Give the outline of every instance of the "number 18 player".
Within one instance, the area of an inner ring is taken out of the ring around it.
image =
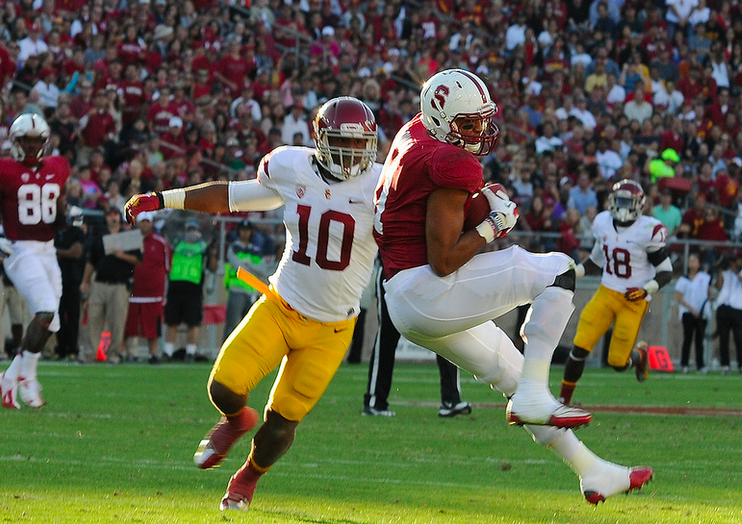
[[[639,382],[647,379],[649,368],[647,350],[643,347],[634,347],[643,318],[649,306],[647,298],[672,280],[672,264],[664,248],[668,232],[659,220],[641,214],[645,201],[645,195],[640,183],[625,179],[615,183],[608,198],[609,210],[598,214],[593,221],[593,232],[596,242],[589,258],[576,268],[577,276],[602,273],[601,286],[582,311],[574,340],[574,346],[566,364],[559,399],[567,405],[571,402],[575,387],[585,368],[585,360],[596,344],[615,321],[608,354],[608,364],[620,372],[634,367]]]
[[[22,340],[21,349],[4,373],[0,382],[2,393],[2,406],[18,410],[17,392],[26,405],[39,408],[45,404],[37,376],[37,366],[41,351],[50,335],[60,329],[59,304],[62,292],[62,280],[54,243],[57,226],[65,221],[64,187],[70,172],[70,166],[66,158],[59,156],[45,156],[51,129],[40,115],[31,113],[18,116],[10,126],[11,158],[0,158],[0,203],[5,234],[9,244],[4,250],[8,256],[4,261],[5,272],[24,299],[34,315]]]

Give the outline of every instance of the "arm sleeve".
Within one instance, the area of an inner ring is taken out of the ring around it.
[[[256,180],[233,182],[228,184],[229,206],[230,212],[249,211],[265,211],[277,209],[283,205],[283,199],[277,191],[263,186]]]

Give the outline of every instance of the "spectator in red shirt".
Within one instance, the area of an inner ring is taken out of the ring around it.
[[[170,159],[177,153],[184,151],[186,147],[186,144],[184,136],[184,122],[179,116],[175,116],[170,119],[168,131],[161,135],[161,141],[167,145],[162,147],[161,151],[165,159]]]
[[[124,38],[116,44],[118,55],[124,65],[133,64],[140,65],[144,63],[146,56],[146,47],[140,41],[138,37],[138,28],[132,23],[127,23],[124,27]]]
[[[165,286],[170,269],[172,256],[170,248],[166,240],[154,232],[153,227],[154,213],[146,212],[137,216],[136,223],[143,237],[142,260],[134,269],[133,285],[129,301],[125,332],[128,357],[136,357],[136,351],[132,344],[137,337],[146,338],[149,351],[149,362],[155,364],[160,362],[157,355],[165,296]]]
[[[195,81],[193,85],[191,97],[195,102],[197,102],[204,97],[209,97],[211,94],[212,83],[210,79],[210,74],[208,68],[202,67],[196,70]]]
[[[170,86],[164,85],[159,88],[159,98],[152,104],[147,112],[147,120],[149,124],[149,129],[150,133],[165,134],[169,129],[169,122],[172,117],[178,116],[178,112],[177,107],[170,98],[171,91]]]
[[[222,83],[226,92],[230,94],[232,98],[237,97],[245,83],[249,81],[248,73],[250,72],[250,65],[246,59],[241,54],[241,45],[238,40],[232,39],[227,46],[226,52],[219,61],[215,74],[216,79]]]
[[[664,151],[667,149],[672,149],[675,151],[680,152],[684,151],[685,141],[683,137],[680,133],[681,125],[679,120],[676,115],[669,116],[669,124],[667,129],[661,134],[660,141],[660,151]]]
[[[81,131],[79,135],[83,146],[78,157],[78,163],[85,164],[87,163],[92,149],[104,146],[116,136],[116,130],[114,118],[108,110],[108,100],[106,91],[100,91],[95,94],[94,107],[81,119],[80,123]]]
[[[701,83],[701,67],[698,65],[692,65],[689,72],[688,76],[680,79],[675,88],[682,93],[684,97],[684,101],[689,104],[692,104],[698,94],[702,93],[703,89],[703,85]]]
[[[136,119],[144,115],[147,102],[144,86],[139,79],[139,67],[134,63],[130,63],[125,66],[124,78],[119,85],[118,94],[122,104],[122,122],[124,126],[131,126]]]
[[[111,89],[117,90],[122,80],[123,65],[121,61],[118,57],[113,57],[108,63],[108,68],[107,73],[101,75],[95,85],[95,91]]]
[[[707,202],[706,195],[700,192],[695,195],[692,207],[687,210],[683,214],[681,224],[677,231],[679,238],[689,238],[693,239],[697,238],[699,229],[705,218],[705,209]]]
[[[719,217],[719,213],[717,209],[709,205],[704,210],[704,218],[698,228],[698,233],[696,239],[701,240],[723,242],[727,241],[728,237],[724,229],[722,220]],[[720,246],[715,246],[704,249],[704,263],[709,266],[713,265],[720,253],[724,251],[724,248]]]
[[[189,123],[192,118],[192,116],[195,112],[196,107],[193,101],[186,96],[186,86],[184,82],[176,82],[174,86],[174,94],[172,102],[176,107],[177,114],[185,123]]]
[[[721,170],[717,173],[716,181],[716,189],[719,205],[733,213],[735,212],[738,199],[740,182],[739,183],[740,173],[742,166],[742,158],[736,157],[727,162],[727,171]]]
[[[88,113],[94,106],[93,95],[93,89],[92,82],[86,78],[84,78],[78,82],[78,86],[79,92],[71,98],[70,105],[71,113],[75,118],[80,119]]]

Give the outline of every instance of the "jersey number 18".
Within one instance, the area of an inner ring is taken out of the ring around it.
[[[606,261],[605,270],[610,275],[614,275],[619,278],[629,279],[632,273],[630,262],[630,252],[623,248],[614,248],[610,254],[607,245],[602,245]]]

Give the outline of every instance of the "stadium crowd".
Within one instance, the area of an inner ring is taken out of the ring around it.
[[[582,259],[590,248],[590,221],[603,207],[613,181],[628,178],[641,182],[648,194],[646,213],[658,217],[676,237],[705,240],[738,240],[742,234],[739,189],[742,155],[742,3],[735,0],[527,0],[438,0],[434,2],[395,0],[258,0],[235,3],[210,0],[23,0],[4,3],[0,15],[0,139],[6,146],[9,125],[21,112],[43,113],[52,129],[51,148],[70,159],[73,168],[67,200],[88,212],[120,209],[132,194],[216,180],[254,179],[259,159],[281,144],[312,146],[311,123],[318,106],[338,94],[358,97],[372,109],[380,126],[379,161],[384,159],[392,136],[419,111],[419,86],[437,71],[453,67],[468,69],[484,79],[499,107],[500,140],[492,154],[482,159],[487,179],[504,184],[521,208],[520,230],[560,234],[529,238],[531,250],[558,250]],[[703,262],[714,263],[719,249],[706,251]]]

